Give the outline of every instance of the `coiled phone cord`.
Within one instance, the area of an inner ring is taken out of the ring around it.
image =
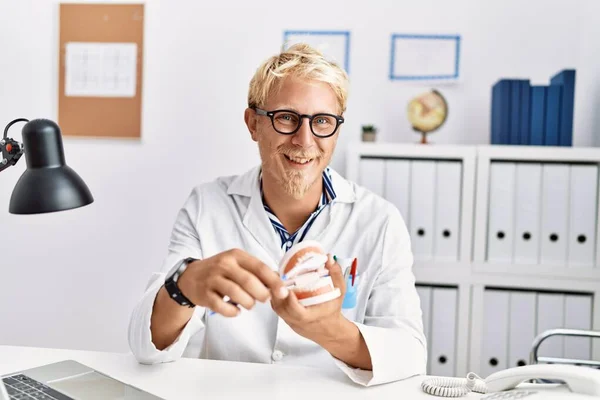
[[[471,371],[467,376],[467,378],[443,378],[445,377],[432,378],[424,380],[421,385],[423,391],[429,394],[441,397],[460,397],[464,396],[470,392],[476,392],[484,394],[488,391],[484,380]]]

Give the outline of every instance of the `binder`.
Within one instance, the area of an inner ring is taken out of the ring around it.
[[[510,368],[529,364],[529,357],[533,340],[536,335],[536,293],[532,292],[521,292],[515,291],[510,293],[510,315],[508,345],[508,363],[507,367]]]
[[[493,161],[490,166],[490,182],[488,216],[489,214],[487,249],[487,258],[488,262],[508,263],[512,262],[513,247],[514,217],[514,193],[516,165],[513,163]]]
[[[546,108],[547,86],[531,86],[530,99],[531,103],[530,108],[530,135],[529,144],[539,146],[544,145],[545,130],[546,124]]]
[[[482,377],[486,377],[490,374],[507,368],[509,313],[509,291],[492,290],[488,289],[484,291],[484,320],[480,371]]]
[[[567,247],[568,239],[567,235],[569,203],[569,166],[566,164],[544,164],[542,167],[542,196],[541,241],[540,264],[562,266],[566,266],[567,262]]]
[[[546,116],[546,124],[544,144],[548,146],[559,146],[560,117],[562,104],[562,92],[563,88],[562,85],[550,85],[547,89]]]
[[[555,293],[539,293],[537,301],[537,323],[536,336],[549,329],[564,328],[564,295]],[[538,350],[538,355],[545,357],[555,357],[562,358],[564,353],[563,348],[563,337],[553,336],[542,342]]]
[[[457,261],[458,259],[460,229],[459,225],[461,210],[461,190],[462,164],[458,161],[436,161],[436,171],[435,219],[434,246],[434,259],[438,261]]]
[[[530,80],[523,80],[521,83],[521,92],[520,125],[520,145],[530,145],[530,105],[531,107],[530,95],[531,89]]]
[[[425,286],[416,286],[417,292],[420,298],[422,314],[423,327],[423,331],[427,340],[428,344],[428,355],[431,351],[431,329],[432,307],[432,288]],[[428,357],[427,373],[429,374],[431,370],[431,357]]]
[[[359,184],[372,191],[376,194],[383,197],[384,192],[385,172],[385,165],[383,159],[362,158],[360,161],[359,174]]]
[[[492,95],[492,144],[509,144],[511,103],[511,81],[506,79],[501,79],[493,86]]]
[[[539,260],[540,228],[541,184],[542,165],[535,163],[517,163],[516,168],[515,210],[514,253],[513,260],[515,264],[537,264]]]
[[[567,295],[565,298],[565,327],[572,329],[590,330],[592,319],[592,296],[588,295]],[[575,337],[564,337],[564,358],[583,360],[591,360],[591,338]]]
[[[456,332],[457,292],[457,288],[440,288],[434,287],[432,290],[432,309],[431,332],[431,375],[442,376],[455,376],[455,371]]]
[[[501,94],[500,89],[499,82],[494,84],[492,88],[491,103],[490,134],[490,144],[495,145],[501,144],[500,135],[500,117],[501,119],[500,110],[500,98]]]
[[[570,194],[568,252],[568,265],[571,267],[577,267],[592,268],[595,264],[595,255],[597,212],[597,195],[598,167],[594,165],[571,165],[570,170]]]
[[[511,104],[510,123],[510,127],[509,144],[514,145],[519,145],[521,142],[520,132],[521,124],[521,80],[513,79],[515,80],[511,80]]]
[[[409,213],[410,174],[410,160],[405,160],[398,159],[394,160],[386,160],[385,165],[385,186],[384,197],[398,208],[407,226],[410,224]]]
[[[414,160],[411,162],[410,199],[410,233],[413,253],[415,260],[431,260],[433,252],[433,247],[435,200],[437,196],[435,188],[436,180],[436,166],[435,161],[427,160]]]
[[[552,77],[550,81],[552,85],[559,85],[563,87],[562,106],[560,113],[559,144],[561,146],[572,146],[573,119],[574,115],[574,99],[575,89],[576,71],[571,69],[572,70],[564,70]]]

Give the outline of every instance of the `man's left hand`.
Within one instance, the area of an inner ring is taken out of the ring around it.
[[[346,290],[346,286],[341,268],[339,264],[333,260],[332,256],[328,254],[328,260],[325,266],[328,270],[334,286],[340,290],[341,294],[338,298],[319,304],[307,307],[302,306],[292,290],[287,298],[283,300],[272,298],[271,303],[274,310],[296,333],[313,341],[323,346],[327,343],[336,340],[336,336],[340,334],[349,322],[343,315],[341,311],[344,297]]]

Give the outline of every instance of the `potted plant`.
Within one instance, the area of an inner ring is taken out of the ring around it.
[[[363,125],[362,128],[362,141],[365,142],[374,142],[376,138],[376,132],[377,132],[376,128],[372,125]]]

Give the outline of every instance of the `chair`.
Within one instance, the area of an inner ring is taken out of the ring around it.
[[[571,359],[551,357],[538,357],[538,351],[539,347],[543,341],[553,336],[585,337],[594,338],[600,338],[600,332],[588,330],[566,329],[562,328],[560,329],[553,329],[545,331],[540,334],[534,339],[530,356],[530,363],[533,364],[543,363],[568,364],[600,368],[600,361]]]

